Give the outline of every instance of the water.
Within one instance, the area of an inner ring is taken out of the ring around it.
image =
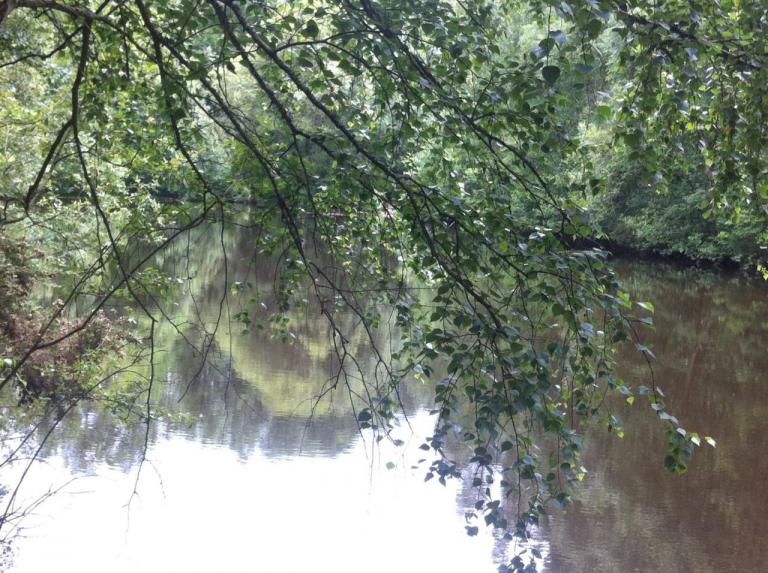
[[[626,263],[619,266],[628,288],[641,300],[655,301],[658,327],[649,336],[658,359],[653,368],[673,410],[685,427],[717,438],[717,449],[701,447],[686,474],[673,477],[660,468],[664,436],[644,407],[621,408],[628,432],[623,440],[597,435],[592,436],[585,462],[592,471],[586,487],[569,511],[552,519],[546,535],[553,549],[549,571],[765,572],[768,568],[768,546],[763,542],[768,532],[768,462],[764,446],[768,423],[768,355],[764,352],[768,333],[768,293],[765,283],[692,270],[681,271],[659,266]],[[637,364],[624,369],[626,379],[640,383],[648,373],[630,349],[623,353],[624,362]]]
[[[417,447],[431,428],[428,387],[414,383],[402,396],[411,420],[397,431],[407,446],[374,445],[369,435],[358,432],[348,397],[341,393],[315,407],[311,425],[312,397],[324,387],[333,362],[322,317],[307,313],[294,330],[296,342],[285,346],[255,329],[248,335],[222,325],[209,365],[192,384],[200,358],[166,326],[158,332],[158,382],[154,399],[168,411],[187,413],[152,424],[146,462],[137,478],[146,428],[140,421],[121,427],[102,406],[85,405],[64,418],[28,475],[19,496],[28,502],[50,490],[62,488],[34,509],[14,543],[13,571],[224,571],[295,572],[313,570],[341,573],[427,570],[492,572],[514,549],[484,528],[475,539],[464,534],[464,510],[475,502],[467,483],[424,483],[424,470],[411,468],[422,453]],[[768,363],[764,348],[768,326],[767,287],[756,281],[636,263],[619,264],[629,289],[640,299],[655,301],[658,327],[648,338],[659,358],[653,369],[673,411],[687,428],[717,438],[717,449],[701,448],[686,475],[671,476],[662,469],[664,434],[645,403],[614,405],[627,426],[624,439],[598,431],[590,436],[584,462],[591,471],[568,510],[553,513],[535,534],[534,544],[541,551],[540,570],[549,572],[614,571],[737,572],[766,571],[768,549],[762,540],[768,535],[768,465],[762,448],[768,426],[768,388],[763,379]],[[213,242],[195,246],[206,258],[191,268],[172,252],[163,264],[166,274],[192,280],[193,297],[185,297],[172,313],[180,320],[199,312],[210,325],[220,306],[223,263]],[[251,264],[247,242],[230,238],[229,280],[252,284],[247,296],[268,301],[269,271]],[[630,348],[623,352],[624,378],[635,385],[646,381],[649,372]],[[241,299],[235,297],[222,315],[237,313]],[[2,483],[12,484],[12,471],[4,470]]]

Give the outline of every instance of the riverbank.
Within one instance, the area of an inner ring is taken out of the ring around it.
[[[573,243],[578,247],[592,247],[597,246],[609,252],[612,256],[646,262],[667,264],[680,268],[693,268],[731,273],[743,273],[754,276],[763,276],[759,269],[761,264],[766,266],[766,262],[755,260],[742,261],[726,256],[718,258],[698,257],[677,251],[665,251],[654,249],[641,248],[622,242],[605,238],[600,239],[593,238]]]

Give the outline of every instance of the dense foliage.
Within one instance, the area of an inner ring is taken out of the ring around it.
[[[610,392],[631,401],[643,394],[668,430],[667,468],[681,472],[700,439],[669,413],[651,372],[647,386],[630,388],[614,375],[614,345],[630,338],[650,361],[654,354],[639,339],[637,327],[650,321],[651,304],[632,305],[599,248],[575,248],[599,233],[584,207],[593,202],[617,235],[625,223],[651,248],[667,249],[657,237],[661,227],[746,221],[736,234],[760,238],[766,197],[766,6],[759,2],[618,1],[600,0],[555,2],[323,1],[280,2],[219,0],[192,2],[6,0],[0,3],[0,97],[4,113],[0,178],[3,207],[0,232],[43,251],[61,300],[23,348],[8,347],[2,386],[25,384],[25,366],[39,354],[94,326],[103,309],[129,298],[139,311],[146,360],[146,421],[151,423],[156,324],[171,320],[167,308],[176,278],[161,274],[155,256],[204,221],[235,221],[247,210],[259,226],[258,245],[279,261],[271,326],[278,335],[291,335],[291,309],[313,303],[328,320],[338,368],[319,395],[346,388],[360,426],[388,435],[398,414],[400,384],[415,375],[433,386],[439,420],[424,449],[434,454],[426,474],[441,481],[458,475],[457,461],[445,457],[445,441],[457,438],[471,447],[477,471],[477,517],[524,537],[551,501],[566,503],[569,482],[581,479],[581,427],[590,419],[621,433],[621,424],[607,406]],[[504,496],[521,496],[528,502],[509,524],[489,484],[499,482]],[[375,363],[368,367],[348,342],[351,328],[363,329]],[[397,325],[399,341],[383,346],[379,330]],[[693,232],[668,248],[692,253]],[[738,237],[728,237],[721,250],[738,257]],[[215,335],[216,327],[202,326],[201,347]],[[254,318],[247,311],[236,318],[247,324]]]
[[[765,214],[760,207],[747,205],[745,209],[713,209],[711,205],[712,193],[703,162],[694,158],[686,158],[667,170],[662,181],[658,181],[655,175],[619,156],[619,158],[605,158],[607,190],[589,199],[589,207],[595,222],[605,234],[611,248],[672,256],[696,262],[738,264],[748,270],[763,264],[766,258],[766,237]]]

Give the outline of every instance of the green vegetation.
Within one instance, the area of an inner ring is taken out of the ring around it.
[[[746,269],[753,269],[766,260],[765,214],[758,205],[733,210],[712,208],[709,182],[703,162],[689,159],[666,171],[662,188],[641,168],[625,160],[606,161],[610,168],[606,175],[607,191],[591,199],[589,203],[594,219],[613,246],[643,253],[678,256],[697,262],[724,263],[737,263]]]
[[[425,472],[442,482],[459,474],[458,462],[446,456],[446,442],[459,439],[473,451],[478,497],[475,519],[524,537],[551,503],[567,504],[570,483],[583,479],[581,430],[588,421],[622,434],[621,424],[606,406],[608,393],[647,403],[669,432],[665,467],[679,473],[704,438],[683,429],[654,383],[631,387],[615,376],[615,346],[629,339],[650,361],[654,351],[642,343],[638,327],[651,323],[652,303],[633,303],[621,289],[602,249],[578,247],[604,235],[630,246],[706,259],[730,258],[759,265],[765,233],[768,77],[765,3],[733,0],[692,4],[686,0],[476,2],[404,1],[113,1],[6,0],[0,3],[0,100],[3,110],[0,236],[4,246],[2,297],[41,312],[23,339],[4,332],[3,388],[36,386],[41,399],[77,401],[86,387],[144,417],[149,429],[155,406],[152,393],[161,338],[174,331],[201,362],[190,383],[204,370],[221,322],[240,321],[244,330],[260,327],[287,341],[296,336],[297,314],[309,309],[327,318],[336,369],[317,396],[344,390],[359,426],[387,436],[400,409],[401,385],[414,378],[431,385],[440,419],[423,449],[432,453]],[[219,257],[225,292],[213,317],[198,316],[198,325],[174,323],[173,304],[187,291],[197,257]],[[270,292],[230,280],[225,226],[249,223],[257,250],[271,258],[276,268]],[[141,375],[94,387],[110,370],[98,350],[105,341],[117,348],[132,343],[132,359],[145,362]],[[504,495],[527,500],[510,524],[488,485],[499,482]],[[128,302],[134,333],[111,341],[94,328],[116,328]],[[220,240],[194,246],[193,228],[219,223]],[[183,249],[186,264],[171,274],[162,263],[169,249]],[[22,280],[27,259],[13,253],[35,250],[42,261],[32,278]],[[29,367],[37,360],[35,373],[46,369],[56,385],[35,384]],[[232,317],[228,302],[237,295],[252,305]],[[54,352],[73,344],[78,367]],[[22,285],[52,277],[37,293]],[[531,567],[518,558],[509,566],[517,571]],[[225,344],[238,353],[243,341]]]

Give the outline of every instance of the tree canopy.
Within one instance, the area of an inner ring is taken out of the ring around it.
[[[152,257],[205,221],[236,221],[246,210],[258,226],[257,244],[279,262],[271,327],[279,334],[290,334],[290,309],[313,303],[328,320],[338,368],[325,388],[347,388],[360,426],[388,435],[398,411],[398,386],[413,376],[433,385],[439,421],[424,448],[434,454],[426,475],[444,480],[457,475],[457,461],[445,456],[445,441],[458,438],[471,446],[480,494],[476,517],[524,537],[550,502],[566,503],[569,482],[581,479],[581,429],[588,419],[621,433],[606,395],[646,399],[668,430],[669,446],[664,463],[671,471],[682,471],[701,437],[684,429],[668,409],[650,369],[648,385],[632,389],[614,374],[614,346],[628,339],[651,361],[638,328],[651,321],[652,304],[631,302],[616,279],[586,206],[591,197],[613,192],[603,162],[620,154],[660,193],[684,168],[698,180],[697,209],[748,220],[762,232],[767,201],[768,5],[761,1],[617,0],[440,1],[118,0],[87,1],[5,0],[0,3],[0,99],[3,111],[0,232],[6,245],[33,245],[62,283],[61,300],[42,315],[5,361],[2,386],[26,384],[34,358],[97,324],[102,310],[117,298],[131,298],[144,315],[140,345],[153,363],[155,324],[167,318],[162,295],[168,279],[155,271]],[[510,525],[488,485],[496,481],[506,495],[524,496],[528,503]],[[349,341],[351,327],[363,330],[376,364],[365,367]],[[380,330],[396,326],[396,343],[382,345]],[[149,424],[153,370],[149,367],[146,412]]]

